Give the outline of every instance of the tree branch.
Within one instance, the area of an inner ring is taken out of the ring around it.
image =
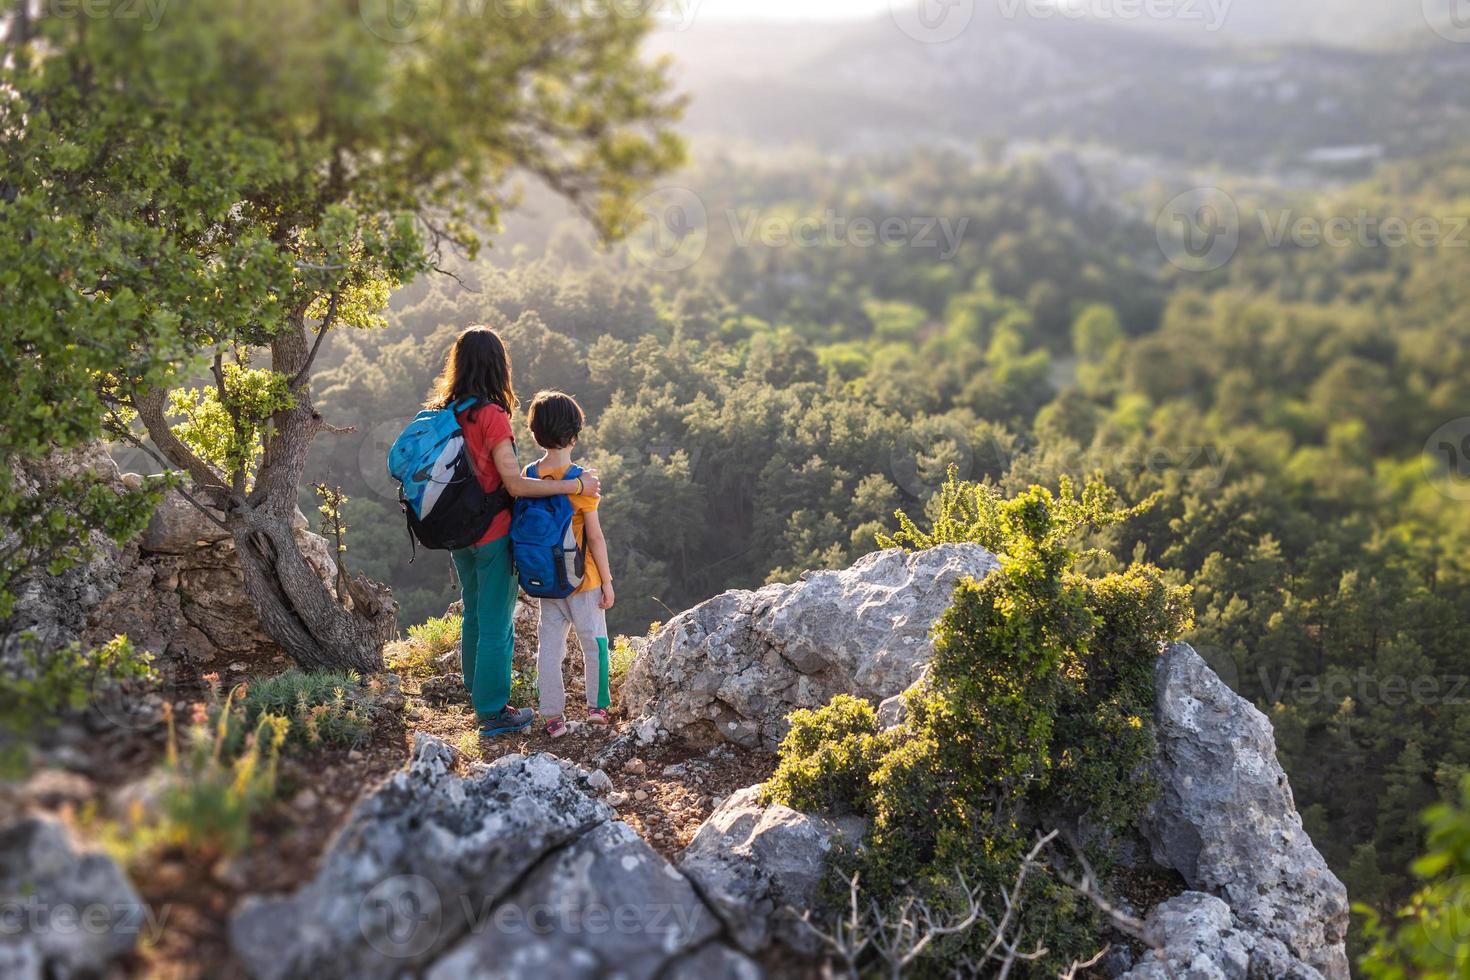
[[[113,434],[147,454],[166,469],[170,468],[168,461],[159,456],[156,452],[124,427],[111,420],[106,420],[104,424]],[[228,533],[232,533],[230,527],[216,516],[212,508],[197,499],[182,487],[174,487],[175,490],[209,520]]]
[[[154,444],[174,468],[184,470],[200,487],[214,487],[228,492],[231,486],[219,473],[184,444],[173,431],[164,414],[164,392],[157,387],[144,393],[132,392],[128,403],[137,413]]]
[[[332,326],[336,318],[340,297],[340,291],[334,291],[330,296],[326,312],[318,328],[315,340],[302,367],[290,381],[290,389],[294,394],[310,377],[310,372],[328,331]]]

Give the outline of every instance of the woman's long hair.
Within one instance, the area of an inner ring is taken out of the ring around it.
[[[439,410],[467,398],[477,398],[500,406],[509,414],[513,414],[518,403],[512,384],[512,370],[509,356],[501,338],[492,328],[479,324],[469,326],[459,335],[449,353],[443,371],[436,380],[425,407]]]

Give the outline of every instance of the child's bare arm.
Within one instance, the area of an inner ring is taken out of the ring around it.
[[[602,595],[599,605],[604,609],[611,609],[615,598],[605,539],[597,512],[593,510],[583,514],[586,545],[598,572],[601,583]]]

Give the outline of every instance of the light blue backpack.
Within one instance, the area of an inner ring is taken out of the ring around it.
[[[585,550],[577,540],[573,528],[574,508],[569,497],[558,495],[538,498],[519,498],[515,500],[511,531],[511,546],[521,587],[530,596],[541,598],[563,598],[575,592],[585,577]],[[572,481],[581,475],[582,469],[573,464],[563,478]],[[536,465],[527,469],[528,478],[539,479]]]

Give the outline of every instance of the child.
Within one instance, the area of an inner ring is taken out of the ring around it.
[[[575,626],[583,651],[588,723],[602,725],[608,724],[609,690],[609,649],[605,613],[615,602],[605,540],[597,511],[598,497],[575,493],[569,497],[574,509],[572,524],[577,541],[589,559],[579,588],[570,596],[559,599],[542,599],[538,654],[538,679],[541,711],[549,737],[558,738],[567,732],[564,716],[566,696],[562,672],[569,628]],[[527,418],[532,437],[545,454],[534,466],[540,479],[560,481],[571,465],[571,452],[584,422],[584,414],[575,399],[558,391],[541,391],[533,398]]]
[[[509,415],[517,405],[509,356],[500,337],[489,327],[474,325],[458,336],[426,406],[437,409],[472,401],[459,415],[476,477],[487,494],[503,485],[516,497],[578,494],[571,499],[595,503],[600,489],[595,470],[588,470],[578,480],[542,481],[528,479],[518,466]],[[450,552],[461,586],[464,607],[461,642],[462,675],[475,709],[480,734],[485,737],[518,733],[534,724],[534,712],[510,705],[514,636],[513,617],[518,590],[509,547],[510,511],[505,509],[494,518],[482,538],[472,546]]]

